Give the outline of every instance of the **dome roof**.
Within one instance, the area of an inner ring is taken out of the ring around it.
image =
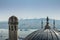
[[[55,30],[45,29],[47,30],[39,30],[34,32],[27,36],[24,40],[60,40],[59,38],[60,38],[59,32],[58,34]]]
[[[9,19],[9,21],[15,19],[13,20],[18,20],[16,16],[11,16]]]
[[[44,29],[40,30],[38,30],[34,32],[27,36],[24,40],[60,40],[60,36],[58,32],[56,31],[54,30],[56,29],[51,29],[49,25],[49,18],[47,16],[47,21]]]
[[[9,19],[8,24],[18,24],[18,18],[15,16],[11,16]]]

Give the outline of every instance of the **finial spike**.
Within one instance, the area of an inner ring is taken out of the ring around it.
[[[49,22],[49,18],[47,17],[46,21],[47,19],[47,26],[49,24],[48,20]]]

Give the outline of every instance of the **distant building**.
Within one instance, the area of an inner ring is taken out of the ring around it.
[[[60,40],[60,36],[58,32],[57,33],[56,29],[52,29],[51,28],[49,24],[49,18],[47,17],[46,21],[47,19],[46,24],[44,27],[45,28],[37,31],[35,31],[26,37],[24,40]],[[55,28],[55,23],[52,24],[54,24],[54,28]]]
[[[13,16],[12,15],[9,19],[8,23],[9,25],[9,39],[7,40],[18,40],[18,34],[17,36],[18,26],[18,21],[17,17]]]

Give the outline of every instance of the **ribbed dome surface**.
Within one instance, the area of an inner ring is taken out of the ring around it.
[[[54,30],[48,29],[44,30],[39,30],[34,32],[27,36],[24,40],[60,40],[60,36],[59,33]]]
[[[24,40],[60,40],[60,36],[58,32],[54,30],[57,30],[55,29],[51,29],[51,27],[49,25],[49,18],[47,16],[47,18],[46,21],[47,19],[46,23],[45,28],[41,30],[36,31],[27,36]],[[53,23],[54,25],[55,28],[55,22]]]

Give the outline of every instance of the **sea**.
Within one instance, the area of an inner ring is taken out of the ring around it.
[[[26,37],[31,33],[37,30],[39,29],[27,29],[29,30],[21,29],[23,30],[18,29],[18,40],[22,40]],[[7,40],[9,37],[9,30],[7,29],[0,29],[0,40]]]

